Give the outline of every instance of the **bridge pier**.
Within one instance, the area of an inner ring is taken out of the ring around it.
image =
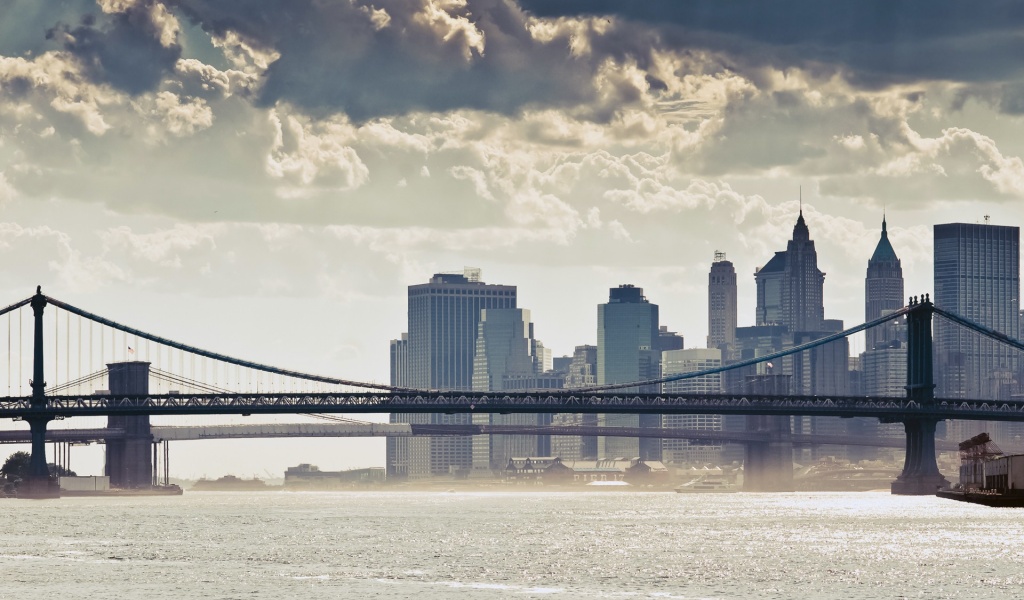
[[[31,430],[31,456],[28,476],[19,484],[17,492],[19,498],[42,499],[59,498],[59,485],[56,477],[50,477],[45,454],[45,441],[47,424],[51,420],[51,416],[26,417]]]
[[[897,495],[934,495],[938,488],[948,486],[950,482],[942,476],[937,467],[935,447],[935,433],[938,419],[916,418],[907,418],[903,420],[906,436],[906,454],[903,472],[891,486],[891,493]],[[932,338],[932,322],[933,306],[926,294],[920,298],[911,297],[909,305],[916,308],[907,314],[907,398],[926,406],[934,404],[934,390]]]
[[[903,471],[892,484],[891,489],[892,494],[901,495],[934,495],[937,489],[948,486],[949,482],[938,470],[936,459],[935,443],[936,419],[906,419],[904,423],[906,435],[906,457]]]
[[[124,489],[133,488],[143,488],[152,486],[154,474],[150,420],[149,415],[135,416],[116,415],[108,417],[108,428],[124,429],[125,435],[122,439],[108,441],[106,445],[106,459],[105,474],[109,476],[111,487]],[[107,364],[110,392],[113,397],[121,395],[148,395],[150,362],[133,361]]]

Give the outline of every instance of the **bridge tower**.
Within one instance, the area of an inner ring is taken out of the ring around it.
[[[24,418],[31,428],[31,457],[28,477],[19,485],[18,496],[25,498],[59,498],[59,486],[55,477],[50,477],[45,454],[45,440],[47,424],[54,416],[47,411],[47,401],[45,395],[43,329],[43,313],[47,303],[46,298],[41,292],[41,287],[37,285],[37,290],[30,303],[34,314],[34,344],[33,377],[31,381],[32,395],[30,404],[33,414]]]
[[[107,440],[105,474],[110,476],[110,486],[123,489],[148,487],[153,484],[152,439],[149,415],[113,415],[108,417],[108,428],[124,429],[125,435],[123,439]],[[149,362],[132,361],[107,364],[110,392],[112,396],[127,395],[146,396],[149,392]]]
[[[891,487],[891,493],[899,495],[933,495],[938,488],[948,486],[949,482],[939,472],[936,461],[935,434],[938,418],[903,418],[906,435],[906,454],[904,468]],[[926,293],[919,301],[916,297],[910,299],[911,311],[907,314],[908,324],[906,397],[922,406],[934,405],[934,391],[932,333],[932,317],[934,307]]]

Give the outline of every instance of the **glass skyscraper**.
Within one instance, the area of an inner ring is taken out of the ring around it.
[[[608,303],[598,305],[597,384],[622,383],[659,378],[660,372],[659,325],[659,307],[643,297],[643,289],[628,284],[611,289]],[[598,458],[638,457],[648,460],[660,460],[660,440],[602,436],[598,441]],[[627,427],[660,427],[660,415],[626,415],[600,414],[598,420],[599,425]],[[657,392],[657,386],[648,386],[644,389],[628,388],[620,392]]]
[[[936,306],[1003,333],[1017,340],[1020,336],[1020,256],[1018,227],[977,224],[952,223],[934,226],[934,302]],[[1008,398],[1015,390],[1018,366],[1016,351],[936,317],[934,328],[936,395],[941,398]]]
[[[405,358],[407,362],[404,382],[392,384],[421,389],[450,390],[472,390],[476,338],[482,310],[490,308],[516,308],[517,291],[515,286],[488,285],[481,281],[479,269],[466,269],[464,274],[443,273],[434,275],[428,283],[408,286],[408,331]],[[389,476],[417,478],[470,469],[472,464],[472,444],[469,437],[434,437],[396,438],[388,443],[387,469]],[[391,423],[470,424],[470,414],[392,414]]]

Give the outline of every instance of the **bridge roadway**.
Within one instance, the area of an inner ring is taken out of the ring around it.
[[[48,396],[45,408],[33,407],[29,397],[0,397],[0,418],[43,418],[114,415],[281,414],[288,413],[585,413],[654,414],[737,414],[875,417],[894,422],[909,419],[955,419],[1009,421],[1024,421],[1024,401],[962,400],[939,399],[924,401],[913,398],[875,398],[859,396],[775,396],[744,394],[656,394],[580,393],[569,389],[537,392],[503,392],[499,395],[486,392],[414,392],[302,393],[259,394],[178,394],[131,396]]]
[[[197,426],[152,426],[151,431],[154,442],[220,439],[322,437],[407,437],[419,435],[444,436],[460,436],[490,434],[515,435],[565,435],[627,437],[643,437],[729,443],[770,442],[770,434],[763,432],[734,432],[694,429],[573,426],[466,425],[390,424],[336,424],[304,423],[300,424],[276,424]],[[790,438],[794,445],[850,445],[895,448],[905,448],[904,438],[801,434],[791,434]],[[125,437],[125,430],[117,428],[94,428],[90,429],[52,429],[47,431],[46,438],[47,442],[98,443]],[[0,443],[28,443],[32,440],[30,431],[9,430],[0,432]],[[958,448],[957,443],[938,441],[935,447],[941,451],[952,451]]]

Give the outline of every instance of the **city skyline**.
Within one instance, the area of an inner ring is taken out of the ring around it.
[[[784,247],[801,207],[816,244],[828,317],[852,324],[863,320],[863,272],[883,216],[902,266],[907,296],[932,293],[932,226],[955,221],[1019,226],[1024,220],[1024,124],[1015,29],[1022,19],[1003,3],[981,12],[944,0],[931,11],[866,1],[835,12],[792,1],[772,10],[748,0],[731,5],[643,3],[662,18],[629,3],[445,2],[255,3],[245,9],[198,0],[40,1],[11,0],[0,5],[0,242],[0,295],[19,300],[41,285],[46,293],[145,330],[262,363],[383,383],[389,381],[388,342],[405,330],[407,289],[439,272],[479,266],[489,281],[518,286],[520,306],[530,310],[537,337],[558,357],[596,341],[596,307],[616,285],[634,284],[660,307],[660,321],[697,348],[708,335],[706,280],[716,250],[727,254],[737,273],[738,326],[755,325],[754,271]],[[294,464],[312,459],[240,443],[232,453]],[[310,444],[314,456],[364,447],[381,456],[383,445]],[[366,466],[340,458],[321,467]],[[881,13],[896,26],[876,32]],[[188,463],[203,468],[202,450]]]

